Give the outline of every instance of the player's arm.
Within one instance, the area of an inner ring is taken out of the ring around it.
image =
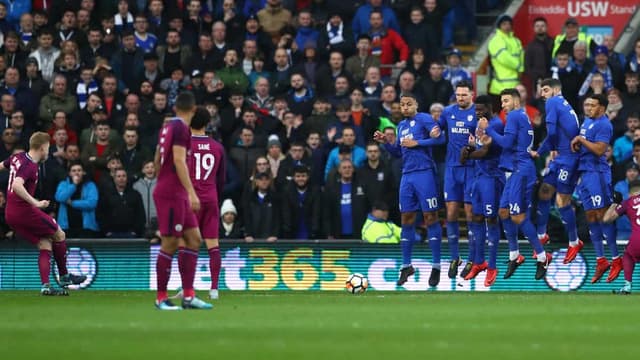
[[[557,125],[556,121],[557,117],[556,108],[552,103],[547,102],[547,106],[545,108],[546,116],[545,120],[546,122],[547,136],[544,138],[537,151],[538,155],[543,155],[554,149],[553,143],[555,145],[557,140],[557,136],[556,129]]]
[[[187,151],[186,147],[178,145],[173,145],[172,148],[175,170],[181,184],[185,189],[189,195],[191,201],[198,200],[197,196],[194,189],[193,185],[190,179],[189,174],[188,168],[186,162],[186,155]]]
[[[593,141],[588,141],[585,137],[581,136],[576,136],[572,142],[572,148],[576,148],[580,145],[585,147],[589,151],[598,156],[602,156],[606,151],[608,147],[609,142],[611,138],[612,131],[610,126],[608,127],[600,126]]]
[[[160,153],[159,148],[160,150],[159,144],[156,148],[156,150],[154,156],[154,166],[156,170],[156,174],[160,169]]]
[[[417,145],[422,147],[426,147],[431,146],[445,144],[445,137],[438,124],[434,121],[430,124],[425,124],[425,128],[431,136],[427,139],[423,139],[417,140]]]
[[[610,206],[605,213],[603,220],[606,223],[611,223],[615,221],[619,218],[619,214],[617,213],[616,209],[619,205],[614,203],[610,205]]]
[[[622,201],[622,195],[619,191],[615,191],[613,197],[613,202],[607,210],[602,220],[606,223],[611,223],[615,221],[622,215],[626,213],[628,201]]]
[[[29,204],[36,207],[41,208],[46,208],[50,202],[45,200],[39,201],[29,194],[24,185],[24,180],[22,177],[16,176],[13,181],[11,190],[22,199]]]
[[[499,134],[494,128],[490,126],[486,126],[485,130],[487,135],[492,138],[492,141],[502,148],[512,148],[515,143],[517,136],[517,126],[516,121],[508,121],[504,131],[504,135]]]
[[[385,149],[387,151],[393,156],[398,158],[402,156],[400,144],[399,137],[396,137],[396,142],[392,144],[388,142],[388,140],[384,134],[378,130],[374,134],[374,140],[379,143],[381,143]]]

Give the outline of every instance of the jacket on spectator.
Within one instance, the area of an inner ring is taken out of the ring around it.
[[[188,70],[189,60],[192,56],[192,52],[190,47],[186,45],[180,45],[180,65],[184,70]],[[168,50],[167,46],[161,45],[156,48],[156,52],[158,56],[158,63],[160,71],[168,76],[171,76],[165,71],[164,67],[165,57]]]
[[[491,60],[491,65],[493,69],[493,75],[490,84],[489,93],[493,95],[499,95],[502,90],[509,88],[514,88],[520,82],[519,75],[524,71],[524,55],[521,42],[512,32],[507,34],[500,30],[496,30],[494,37],[489,42],[488,49]]]
[[[301,204],[298,190],[294,183],[290,183],[284,190],[282,203],[283,211],[283,217],[282,221],[283,231],[283,238],[290,239],[297,239],[301,222],[304,222],[307,233],[307,239],[315,239],[321,237],[322,201],[322,195],[319,189],[308,186]]]
[[[327,182],[325,188],[323,202],[323,226],[325,230],[325,235],[339,239],[343,237],[342,235],[341,188],[342,182],[338,179],[333,179]],[[365,188],[355,175],[351,183],[351,214],[352,220],[353,238],[360,238],[361,234],[361,230],[366,219],[368,211],[370,207]]]
[[[380,59],[377,57],[369,55],[365,58],[361,59],[357,54],[350,57],[346,60],[345,70],[350,73],[353,77],[354,84],[358,84],[362,83],[365,77],[367,71],[369,67],[380,67]]]
[[[401,228],[392,222],[374,217],[373,215],[369,214],[363,226],[361,234],[363,240],[370,243],[374,243],[395,244],[399,243],[401,235],[400,236]]]
[[[141,169],[144,162],[153,158],[153,155],[148,147],[138,144],[139,145],[130,150],[127,150],[126,145],[122,146],[118,152],[122,161],[123,166],[127,172],[129,179],[138,179],[141,174]]]
[[[37,60],[38,64],[38,68],[40,69],[43,79],[48,82],[52,80],[55,67],[55,62],[60,54],[60,50],[53,48],[46,52],[39,48],[31,53],[28,57],[33,57]]]
[[[229,88],[231,92],[238,92],[243,94],[247,91],[249,84],[248,78],[241,68],[237,66],[231,67],[226,66],[216,72],[216,73],[225,86],[225,87]]]
[[[35,122],[33,117],[37,115],[36,111],[38,108],[33,92],[28,88],[22,84],[19,84],[15,89],[11,90],[5,85],[0,88],[0,97],[5,94],[11,94],[12,92],[16,102],[16,109],[22,110],[25,116],[25,120],[30,126],[34,126]],[[31,122],[28,120],[32,120]]]
[[[255,164],[256,159],[260,156],[264,155],[265,151],[261,148],[257,148],[255,144],[248,147],[240,145],[236,145],[232,147],[229,153],[229,156],[238,170],[240,174],[242,180],[245,181],[249,178],[251,171]]]
[[[320,55],[323,57],[328,57],[328,54],[333,51],[338,51],[343,54],[345,58],[354,53],[355,49],[354,36],[351,27],[343,21],[339,28],[338,35],[330,39],[329,33],[331,25],[327,23],[320,31],[317,47]]]
[[[117,232],[135,233],[138,238],[144,236],[145,222],[145,212],[141,197],[139,193],[128,186],[122,194],[118,193],[114,186],[110,191],[106,192],[99,202],[100,212],[99,220],[102,231],[106,233]]]
[[[370,28],[369,18],[373,8],[370,4],[364,4],[358,8],[352,22],[353,34],[355,38],[362,34],[368,33]],[[388,29],[392,29],[397,33],[402,32],[395,14],[391,8],[383,5],[380,10],[381,10],[383,18],[383,26]]]
[[[263,239],[274,236],[279,238],[280,232],[282,210],[280,197],[273,190],[269,190],[262,201],[260,201],[256,190],[247,193],[243,201],[243,223],[245,236],[250,236],[259,239]]]
[[[133,69],[124,70],[125,62],[124,57],[128,56],[123,48],[113,55],[110,63],[112,67],[112,71],[116,76],[118,80],[118,88],[121,90],[128,89],[131,91],[137,91],[139,86],[138,80],[140,79],[140,74],[144,74],[144,51],[137,47],[133,56]],[[122,75],[127,73],[135,75],[128,78]],[[158,64],[161,66],[162,62]]]
[[[73,95],[66,94],[62,97],[59,97],[52,93],[50,93],[41,98],[39,109],[39,116],[45,129],[48,129],[52,122],[55,112],[59,111],[63,111],[67,114],[73,113],[77,106],[77,101]]]
[[[94,182],[86,179],[82,182],[81,194],[80,199],[73,200],[72,197],[77,190],[77,185],[72,182],[70,178],[67,178],[59,183],[55,196],[55,200],[59,203],[57,222],[63,230],[69,229],[69,225],[68,208],[69,206],[77,210],[82,212],[82,228],[94,231],[99,231],[99,227],[96,218],[96,210],[98,203],[98,191]],[[66,204],[71,198],[71,204]]]
[[[280,5],[274,6],[267,4],[263,9],[257,12],[257,16],[262,29],[273,38],[280,36],[280,31],[287,25],[291,24],[292,15],[290,11],[284,8]]]
[[[133,189],[137,191],[141,196],[142,201],[145,212],[145,214],[147,229],[151,224],[152,222],[157,220],[157,210],[152,195],[154,190],[157,183],[157,178],[151,179],[142,178],[133,183]]]
[[[369,35],[372,39],[372,55],[379,56],[381,65],[393,65],[397,61],[407,61],[409,58],[409,48],[400,34],[392,29],[386,28],[380,33],[373,33],[369,30]],[[379,70],[382,76],[391,76],[391,68],[386,67]],[[395,49],[398,51],[398,56],[396,61]]]

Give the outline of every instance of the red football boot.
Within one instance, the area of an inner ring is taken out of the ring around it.
[[[569,246],[567,250],[567,252],[563,261],[564,264],[568,264],[575,260],[575,259],[577,255],[582,249],[584,247],[584,243],[580,240],[578,240],[578,245],[574,246]]]
[[[494,283],[497,277],[498,272],[497,269],[487,269],[487,272],[486,277],[484,282],[484,286],[487,287],[491,287]]]
[[[591,281],[592,284],[598,282],[601,278],[611,266],[609,262],[605,257],[602,257],[597,259],[597,263],[595,273]]]
[[[622,258],[620,257],[616,257],[618,258],[613,259],[611,265],[610,271],[606,281],[608,283],[615,281],[618,277],[620,273],[623,269],[623,265]]]
[[[479,264],[475,264],[473,265],[471,270],[467,276],[465,276],[464,280],[470,280],[475,278],[480,272],[484,271],[488,268],[488,264],[487,261],[482,262],[484,263]]]

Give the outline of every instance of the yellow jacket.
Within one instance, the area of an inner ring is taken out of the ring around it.
[[[579,32],[577,41],[584,41],[587,45],[587,58],[591,57],[590,50],[591,45],[592,37],[583,32]],[[554,46],[552,52],[552,58],[556,59],[555,58],[558,50],[561,44],[566,38],[566,34],[563,33],[556,36],[554,40]],[[573,58],[573,53],[569,55]]]
[[[494,36],[489,42],[488,47],[491,63],[493,70],[493,75],[490,84],[489,93],[495,95],[499,95],[502,90],[509,88],[514,88],[519,82],[519,74],[524,71],[524,51],[520,40],[511,33],[505,33],[498,29]]]
[[[372,243],[378,243],[395,244],[399,243],[401,228],[390,221],[386,221],[376,218],[371,215],[369,215],[362,229],[362,239],[367,242]]]

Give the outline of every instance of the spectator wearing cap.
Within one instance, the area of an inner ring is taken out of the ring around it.
[[[640,167],[635,163],[632,162],[626,165],[626,170],[624,179],[617,182],[614,186],[614,191],[619,192],[622,196],[623,200],[629,199],[629,183],[633,181],[638,180],[640,173]],[[622,217],[616,221],[617,235],[617,239],[628,239],[630,235],[631,229],[631,225],[627,217]]]
[[[640,129],[640,114],[636,113],[632,113],[627,117],[626,122],[626,132],[622,136],[618,138],[614,141],[613,150],[613,155],[615,163],[620,164],[627,162],[632,156],[633,152],[634,133],[636,129]]]
[[[282,218],[283,237],[289,239],[318,239],[321,235],[322,229],[321,225],[322,215],[322,193],[316,188],[311,186],[310,181],[310,172],[309,168],[303,165],[297,165],[292,170],[291,180],[287,184],[282,193],[283,220]]]
[[[325,175],[325,180],[329,178],[329,172],[338,166],[341,160],[340,156],[340,152],[345,153],[345,152],[350,154],[349,158],[352,160],[355,167],[360,168],[367,160],[365,149],[356,144],[356,133],[353,127],[346,126],[342,129],[340,138],[335,141],[338,141],[338,146],[334,147],[329,153],[326,164],[324,173]]]
[[[400,34],[401,30],[394,11],[386,5],[383,5],[383,0],[369,0],[369,2],[360,6],[354,16],[352,24],[353,33],[356,38],[360,35],[369,33],[372,25],[370,22],[370,16],[373,11],[378,11],[383,21],[380,26],[386,29],[391,29],[395,32]]]
[[[39,107],[40,99],[45,96],[49,89],[49,84],[43,79],[39,70],[39,65],[37,59],[30,57],[26,59],[25,68],[25,77],[22,81],[22,85],[30,89],[34,97],[34,102],[38,105],[33,108]]]
[[[374,203],[371,211],[368,215],[361,232],[362,240],[370,243],[389,244],[396,244],[400,242],[400,236],[401,228],[389,220],[389,206],[383,202],[378,201]]]
[[[97,187],[95,183],[91,181],[84,170],[82,163],[78,162],[74,162],[69,165],[68,172],[68,176],[58,184],[55,196],[55,201],[59,203],[58,211],[57,222],[69,238],[94,238],[98,236],[99,227],[96,218],[96,211],[99,199],[99,195]]]
[[[273,179],[270,172],[259,172],[254,177],[252,190],[244,195],[242,203],[244,231],[245,241],[251,242],[255,239],[265,239],[269,242],[273,242],[277,240],[280,235],[281,229],[282,207],[280,195],[273,188]]]
[[[267,148],[266,157],[270,164],[270,169],[272,177],[276,179],[281,162],[285,159],[282,148],[282,144],[277,135],[270,135],[267,144]]]
[[[247,76],[238,64],[238,52],[234,49],[230,48],[226,50],[224,58],[224,68],[220,69],[217,74],[224,85],[231,92],[235,92],[245,94],[247,91],[249,85],[249,81]]]
[[[508,15],[504,14],[499,16],[496,22],[496,32],[489,42],[488,46],[493,72],[489,88],[489,94],[493,96],[495,109],[499,109],[498,102],[501,91],[508,88],[514,88],[520,81],[520,75],[524,70],[524,54],[521,42],[513,33],[513,19]]]
[[[554,44],[552,54],[554,58],[559,49],[561,49],[572,54],[574,46],[577,41],[581,41],[587,44],[586,55],[588,58],[594,53],[597,45],[591,36],[581,31],[578,22],[576,18],[570,17],[565,21],[564,28],[564,32],[556,36],[554,40]]]
[[[135,18],[134,26],[135,32],[134,31],[135,41],[136,47],[140,48],[145,54],[150,53],[154,53],[156,47],[158,43],[158,39],[155,34],[150,33],[147,31],[149,26],[148,21],[144,13],[139,13]]]
[[[51,92],[44,96],[41,100],[39,108],[39,117],[42,125],[41,128],[49,129],[55,113],[60,110],[66,113],[72,113],[77,107],[77,102],[76,97],[68,93],[67,80],[65,76],[60,74],[54,76],[52,83],[52,88]]]
[[[346,58],[354,54],[354,36],[351,27],[346,25],[340,14],[334,9],[329,8],[330,10],[326,25],[321,28],[318,40],[318,49],[322,57],[334,51],[338,51]]]
[[[454,48],[450,50],[447,56],[447,64],[445,67],[443,74],[444,79],[449,81],[453,88],[461,81],[466,81],[471,82],[472,80],[470,73],[462,67],[461,62],[462,58],[462,54],[459,49]]]
[[[241,38],[241,40],[256,40],[259,51],[265,58],[272,58],[274,49],[274,44],[271,39],[270,35],[261,29],[258,19],[256,15],[248,15],[245,25],[245,29]]]
[[[266,0],[266,6],[257,12],[257,17],[262,28],[262,29],[274,39],[278,39],[282,30],[292,22],[292,16],[291,12],[282,6],[282,0]]]
[[[122,44],[122,48],[113,55],[111,59],[111,64],[113,72],[118,79],[118,86],[125,94],[139,88],[140,76],[144,71],[144,51],[136,46],[136,40],[133,31],[126,29],[121,33]]]
[[[181,34],[175,29],[168,29],[166,36],[166,45],[157,46],[156,50],[159,60],[160,71],[166,74],[171,74],[174,68],[187,68],[189,59],[190,59],[192,53],[189,45],[183,45],[181,42]]]
[[[221,218],[220,221],[219,234],[221,239],[240,239],[244,238],[242,229],[239,223],[238,214],[236,207],[231,199],[225,199],[222,204],[220,210],[220,214]]]
[[[359,239],[361,236],[361,230],[366,219],[370,206],[370,202],[367,196],[367,191],[357,175],[353,163],[350,159],[345,159],[340,162],[337,173],[339,174],[334,178],[327,180],[323,200],[323,219],[324,233],[331,239]]]
[[[608,50],[603,44],[595,47],[594,53],[595,65],[585,79],[579,91],[579,96],[582,96],[586,94],[590,86],[593,75],[597,73],[603,76],[604,84],[604,92],[608,91],[620,83],[620,74],[615,73],[608,64]]]
[[[141,75],[140,82],[145,81],[149,81],[155,89],[159,88],[161,82],[164,78],[164,74],[159,70],[159,64],[158,55],[154,52],[151,53],[145,53],[143,57],[143,67],[144,69]]]
[[[145,224],[145,212],[141,195],[131,187],[128,181],[127,173],[124,169],[120,168],[115,171],[114,180],[114,186],[101,197],[100,195],[98,215],[99,224],[106,237],[111,238],[134,238],[144,236]]]
[[[371,55],[371,38],[365,34],[358,37],[356,46],[357,50],[357,53],[353,55],[346,60],[345,70],[351,74],[355,84],[359,84],[363,82],[366,74],[370,67],[374,67],[379,68],[380,64],[380,58]]]
[[[534,19],[533,26],[534,36],[533,40],[529,42],[525,51],[525,65],[524,63],[525,72],[531,81],[530,92],[535,94],[538,82],[549,77],[552,64],[552,58],[551,54],[553,49],[553,40],[548,34],[547,20],[543,17]]]
[[[369,21],[368,34],[372,40],[372,55],[379,57],[382,68],[381,73],[383,79],[388,78],[391,74],[391,66],[399,68],[404,68],[409,57],[409,48],[400,34],[394,29],[384,25],[383,11],[378,10],[374,10],[370,12]],[[381,1],[379,0],[371,0],[374,1]]]

